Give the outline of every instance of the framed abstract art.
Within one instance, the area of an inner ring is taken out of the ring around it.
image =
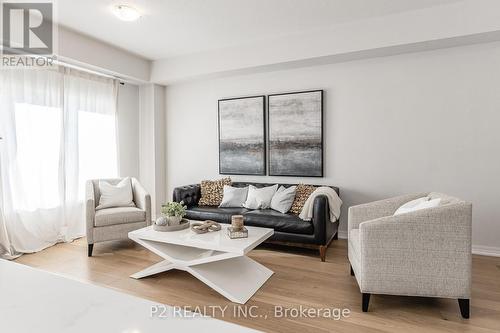
[[[323,177],[323,90],[308,91],[268,95],[268,124],[269,146],[269,175],[278,176]]]
[[[218,122],[219,144],[219,173],[231,175],[266,175],[266,145],[265,122],[265,96],[253,96],[247,97],[224,99],[218,100]]]

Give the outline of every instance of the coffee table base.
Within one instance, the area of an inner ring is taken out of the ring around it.
[[[138,279],[163,272],[173,269],[183,270],[188,272],[201,281],[231,301],[236,303],[245,304],[250,298],[267,280],[274,272],[244,255],[212,250],[208,250],[185,246],[158,242],[136,238],[131,238],[136,242],[165,259],[164,261],[155,264],[130,276],[133,278]]]

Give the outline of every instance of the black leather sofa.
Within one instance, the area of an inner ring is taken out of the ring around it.
[[[245,225],[262,227],[273,228],[275,232],[268,242],[314,249],[319,250],[321,260],[325,262],[326,250],[332,240],[338,238],[338,221],[331,223],[329,219],[329,207],[327,197],[322,195],[315,198],[313,209],[313,217],[312,221],[304,221],[297,216],[292,214],[283,214],[272,209],[258,210],[249,210],[245,208],[222,208],[210,206],[198,206],[198,202],[201,196],[200,188],[199,184],[176,187],[173,192],[173,201],[179,202],[183,201],[188,208],[186,218],[194,220],[213,220],[222,223],[231,223],[231,215],[243,215]],[[259,188],[272,185],[271,183],[255,183],[233,182],[231,186],[240,187],[244,187],[249,185],[253,185]],[[278,184],[287,187],[295,184]],[[339,190],[336,186],[332,188],[339,194]]]

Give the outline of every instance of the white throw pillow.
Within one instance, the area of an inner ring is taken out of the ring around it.
[[[289,211],[294,201],[296,192],[296,186],[291,186],[287,188],[281,186],[273,196],[271,201],[270,208],[280,212],[284,214]]]
[[[113,207],[129,207],[134,206],[131,179],[127,177],[120,181],[118,184],[114,185],[111,184],[106,181],[99,181],[100,198],[98,207],[96,207],[96,210]]]
[[[398,215],[412,212],[420,210],[425,209],[431,208],[439,206],[440,202],[441,202],[441,198],[438,198],[430,200],[429,201],[429,197],[422,197],[424,198],[419,198],[406,203],[398,208],[394,214],[395,216]]]
[[[271,202],[272,198],[277,191],[278,185],[274,185],[262,188],[257,188],[250,184],[246,202],[243,206],[248,209],[266,209],[270,207]]]
[[[218,207],[242,207],[245,202],[247,198],[248,191],[248,187],[241,188],[224,185],[223,190],[223,198],[221,203]]]

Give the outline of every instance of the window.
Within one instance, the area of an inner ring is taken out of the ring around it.
[[[59,179],[61,138],[62,134],[62,110],[58,108],[22,103],[16,103],[15,108],[15,128],[17,148],[13,178],[13,203],[14,209],[19,210],[33,211],[37,209],[48,209],[58,206],[60,202],[60,188]]]
[[[52,69],[20,69],[0,71],[0,135],[4,138],[0,145],[0,210],[5,218],[0,221],[0,228],[6,232],[11,242],[2,246],[16,252],[34,252],[60,242],[82,236],[85,232],[84,213],[85,181],[94,178],[117,177],[117,155],[115,134],[117,90],[116,80],[59,66]]]
[[[93,113],[94,112],[78,111],[78,138],[79,160],[79,195],[82,200],[85,193],[85,184],[86,180],[100,178],[109,178],[116,177],[117,173],[117,162],[115,119],[114,115]]]

